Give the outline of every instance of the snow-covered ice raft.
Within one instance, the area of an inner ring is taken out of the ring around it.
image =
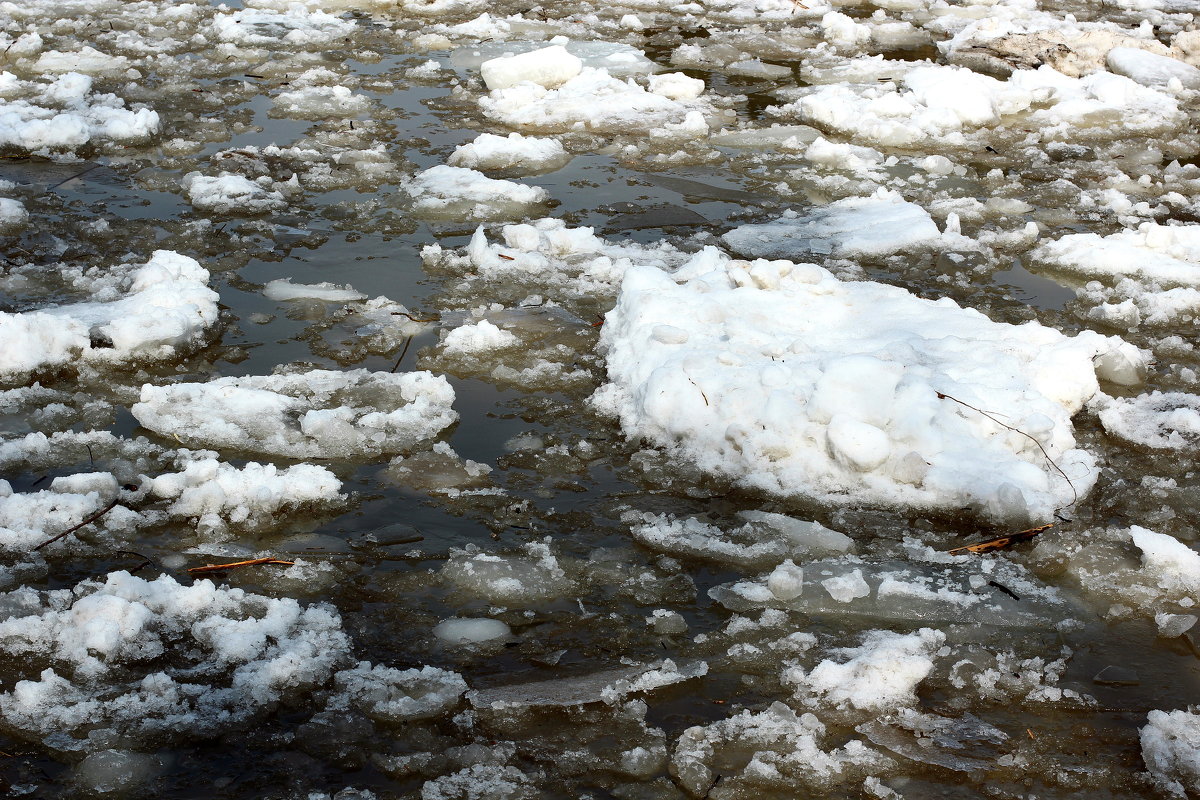
[[[592,397],[595,407],[618,418],[626,435],[651,440],[708,472],[746,488],[778,496],[952,513],[967,511],[1008,525],[1043,520],[1089,490],[1096,480],[1095,458],[1076,447],[1071,418],[1099,390],[1098,379],[1136,384],[1144,368],[1143,354],[1120,339],[1086,331],[1072,338],[1033,321],[1019,326],[997,323],[946,298],[930,302],[899,288],[871,282],[842,282],[820,267],[783,261],[736,261],[708,247],[673,275],[648,266],[627,270],[619,299],[603,328],[601,348],[606,351],[609,381]]]
[[[344,372],[320,370],[292,374],[220,378],[207,383],[183,383],[165,386],[145,385],[131,412],[143,426],[191,445],[239,450],[293,458],[370,458],[402,451],[431,439],[458,418],[451,408],[455,393],[445,378],[425,372],[390,374],[363,369]]]

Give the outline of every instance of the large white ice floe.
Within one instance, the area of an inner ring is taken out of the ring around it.
[[[138,360],[162,360],[202,341],[205,330],[218,319],[217,293],[208,288],[209,273],[195,260],[172,251],[158,250],[143,266],[123,265],[104,278],[85,277],[80,283],[93,289],[95,300],[14,313],[0,311],[0,378],[79,361],[86,363],[108,363]]]
[[[295,3],[285,11],[279,12],[250,8],[215,15],[211,24],[219,40],[247,47],[264,47],[268,48],[326,46],[352,35],[357,27],[355,22],[318,10],[307,10]]]
[[[1125,230],[1106,236],[1093,233],[1070,234],[1039,246],[1032,254],[1035,259],[1051,268],[1075,275],[1110,279],[1129,278],[1162,286],[1200,287],[1200,225],[1162,225],[1147,221],[1134,230]]]
[[[1147,717],[1147,724],[1140,730],[1140,740],[1143,759],[1156,786],[1171,796],[1178,798],[1193,796],[1200,791],[1200,715],[1194,709],[1173,711],[1151,710]]]
[[[113,94],[93,92],[93,78],[74,72],[64,74],[47,83],[24,81],[9,72],[0,72],[0,146],[38,152],[73,151],[92,142],[106,141],[124,144],[141,143],[160,130],[160,122],[158,113],[146,107],[128,108],[122,99]]]
[[[705,471],[741,486],[774,495],[945,512],[969,511],[1007,524],[1043,519],[1088,492],[1097,478],[1092,455],[1075,447],[1071,418],[1098,390],[1098,378],[1137,383],[1145,363],[1141,352],[1121,340],[1085,331],[1071,338],[1033,321],[1019,326],[997,323],[948,299],[924,300],[896,287],[870,282],[842,282],[820,267],[783,261],[736,261],[708,247],[673,275],[651,267],[629,267],[615,309],[608,314],[601,339],[610,381],[593,396],[594,407],[619,419],[626,436],[645,438]]]
[[[184,587],[165,574],[150,582],[124,572],[113,572],[101,580],[88,580],[71,589],[45,591],[23,588],[0,596],[0,647],[11,669],[28,669],[29,675],[0,695],[0,724],[13,734],[42,741],[59,751],[104,749],[110,747],[159,747],[172,740],[208,737],[246,723],[269,711],[284,699],[323,683],[349,654],[350,645],[336,611],[326,606],[303,606],[291,599],[273,599],[217,586],[205,579]]]
[[[444,165],[439,165],[419,173],[405,183],[404,187],[413,200],[413,213],[422,218],[434,220],[468,221],[472,222],[521,218],[527,216],[549,200],[549,194],[545,189],[505,180],[492,179],[473,169]]]
[[[479,99],[483,114],[513,128],[548,132],[578,130],[609,133],[646,131],[684,123],[692,115],[699,115],[698,125],[705,126],[704,117],[714,113],[711,104],[701,96],[704,87],[702,82],[677,73],[652,76],[648,89],[631,79],[622,80],[614,77],[605,69],[584,67],[580,73],[553,88],[529,81],[494,90]]]
[[[906,201],[897,193],[882,189],[872,196],[847,198],[801,215],[790,211],[780,218],[767,223],[742,225],[724,234],[721,239],[735,252],[749,258],[801,258],[818,254],[830,254],[841,257],[886,255],[901,250],[934,244],[942,240],[941,233],[928,213],[921,207]]]
[[[214,448],[226,448],[294,458],[369,458],[402,451],[430,440],[458,418],[451,408],[455,391],[444,378],[425,372],[391,374],[362,369],[344,372],[320,370],[290,374],[220,378],[207,383],[182,383],[164,386],[143,385],[140,401],[130,410],[143,426],[188,444]]]
[[[1056,136],[1070,135],[1073,140],[1106,141],[1133,135],[1163,135],[1181,127],[1186,120],[1176,98],[1119,75],[1101,71],[1075,79],[1044,65],[1036,70],[1019,70],[1006,82],[956,66],[926,65],[911,68],[895,83],[821,86],[779,109],[779,114],[798,116],[801,121],[876,147],[916,148],[937,140],[940,146],[968,147],[974,131],[996,128],[1008,119]]]

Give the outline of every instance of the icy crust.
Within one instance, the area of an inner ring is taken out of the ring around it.
[[[159,250],[141,268],[118,267],[114,281],[93,281],[99,299],[16,313],[0,312],[0,378],[10,378],[39,369],[60,366],[71,362],[98,363],[167,359],[203,340],[205,330],[218,319],[218,294],[208,288],[209,273],[196,260],[171,251]]]
[[[171,501],[165,512],[170,516],[195,520],[199,529],[210,532],[224,531],[229,525],[253,529],[277,524],[277,517],[301,509],[312,509],[334,506],[346,499],[340,491],[341,483],[332,472],[321,466],[301,464],[281,469],[272,464],[249,463],[240,468],[213,458],[189,460],[181,471],[159,475],[149,481],[149,492],[154,497]]]
[[[344,372],[322,370],[282,375],[220,378],[207,383],[183,383],[158,387],[146,384],[131,412],[143,426],[191,445],[247,451],[292,458],[359,459],[399,452],[430,440],[458,418],[451,408],[455,393],[445,378],[425,372],[396,374],[372,372],[362,369]]]
[[[549,193],[542,188],[504,180],[491,179],[476,170],[444,165],[439,165],[417,174],[403,185],[413,201],[412,212],[423,219],[474,222],[492,220],[518,219],[530,215],[549,200]]]
[[[737,753],[739,763],[749,761],[738,773],[722,781],[724,791],[735,790],[738,797],[756,790],[794,791],[797,786],[819,791],[854,783],[894,765],[893,759],[855,739],[828,749],[826,726],[812,713],[798,714],[783,703],[775,702],[759,713],[748,711],[708,725],[689,728],[680,735],[671,758],[670,770],[681,786],[695,797],[705,797],[720,777],[728,775],[727,757]]]
[[[898,288],[870,282],[845,283],[819,267],[782,261],[734,261],[708,247],[672,276],[650,267],[629,268],[615,309],[607,317],[599,343],[607,358],[609,381],[591,399],[598,410],[618,418],[626,436],[647,438],[708,472],[742,486],[780,496],[804,496],[826,501],[953,512],[966,508],[981,516],[1010,524],[1041,519],[1087,493],[1096,480],[1093,456],[1075,447],[1071,418],[1098,390],[1097,373],[1136,381],[1142,354],[1121,340],[1086,331],[1072,338],[1032,321],[1019,326],[999,324],[948,299],[928,302]]]
[[[606,69],[585,67],[579,74],[552,88],[528,81],[492,91],[479,99],[480,108],[486,116],[512,128],[544,132],[579,131],[602,132],[607,134],[644,132],[684,123],[692,115],[699,115],[699,125],[707,132],[704,117],[715,113],[710,103],[700,96],[704,83],[676,73],[678,80],[664,80],[667,76],[654,76],[648,89],[631,79],[622,80],[612,77]]]
[[[564,166],[571,158],[558,139],[541,137],[526,137],[514,132],[505,137],[483,133],[470,142],[456,148],[447,161],[450,166],[481,170],[493,170],[516,171],[528,174],[547,172]]]
[[[1194,709],[1170,711],[1152,710],[1147,717],[1147,724],[1139,731],[1143,759],[1156,786],[1162,791],[1173,797],[1184,798],[1200,793],[1200,715]]]
[[[1018,124],[1042,129],[1043,134],[1070,136],[1072,141],[1107,141],[1133,135],[1162,136],[1182,128],[1186,120],[1175,98],[1122,76],[1100,71],[1080,78],[1070,77],[1046,65],[1034,70],[1018,70],[1005,82],[958,66],[922,65],[907,70],[896,82],[824,85],[779,108],[777,113],[872,146],[890,148],[924,147],[934,143],[957,148],[970,146],[975,133],[999,129],[1002,124]]]
[[[1130,398],[1100,398],[1093,405],[1106,432],[1132,443],[1159,450],[1194,450],[1200,447],[1200,396],[1179,392],[1154,392]]]
[[[39,153],[72,152],[91,143],[108,142],[120,144],[136,144],[144,142],[160,130],[160,121],[158,113],[146,107],[127,108],[125,101],[113,94],[93,92],[93,78],[76,72],[68,72],[49,82],[25,81],[6,71],[0,73],[0,148],[12,148]]]
[[[898,193],[882,189],[870,197],[846,198],[801,216],[792,210],[777,220],[762,224],[741,225],[724,234],[721,239],[735,252],[747,258],[802,258],[817,254],[831,254],[837,257],[880,256],[903,250],[932,245],[942,241],[941,233],[928,213],[920,207],[904,200]]]
[[[324,606],[302,606],[293,599],[271,599],[235,589],[219,588],[206,579],[184,587],[165,574],[150,582],[123,572],[113,572],[103,580],[84,581],[73,589],[40,592],[26,587],[0,596],[0,647],[12,669],[40,672],[38,678],[19,680],[0,696],[0,723],[14,735],[40,740],[55,750],[92,750],[110,747],[158,747],[173,740],[204,738],[243,725],[268,712],[282,700],[326,681],[349,653],[350,644],[335,610]]]
[[[345,711],[352,708],[360,710],[379,722],[396,723],[438,716],[454,708],[468,688],[462,676],[454,672],[430,666],[402,670],[362,661],[352,668],[340,671],[334,676],[335,692],[326,706],[326,711]]]
[[[1054,626],[1074,617],[1080,610],[1053,588],[1041,583],[1016,565],[1003,561],[982,561],[941,564],[892,561],[872,562],[852,557],[803,562],[800,567],[787,560],[769,572],[755,578],[719,585],[709,590],[709,595],[729,610],[740,613],[761,609],[781,609],[848,619],[855,618],[886,620],[900,625],[969,623],[979,628],[1020,628],[1041,629]],[[1022,598],[1018,600],[1005,592],[1001,586]]]

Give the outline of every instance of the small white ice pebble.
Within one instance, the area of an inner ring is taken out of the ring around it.
[[[841,603],[847,603],[870,594],[870,587],[863,577],[860,569],[856,569],[848,574],[827,579],[821,582],[830,596],[835,600]]]
[[[620,28],[621,27],[628,30],[639,31],[644,30],[645,27],[641,20],[634,14],[625,14],[619,21]]]
[[[1194,614],[1180,615],[1165,613],[1156,613],[1155,620],[1159,632],[1159,636],[1165,638],[1176,638],[1183,635],[1195,625],[1198,619]]]
[[[767,588],[776,599],[784,601],[793,599],[799,596],[803,590],[803,570],[790,559],[781,563],[769,576],[767,580]]]

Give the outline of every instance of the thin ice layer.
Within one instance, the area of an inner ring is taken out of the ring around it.
[[[217,293],[208,288],[209,273],[195,260],[172,251],[157,250],[146,264],[130,272],[118,290],[125,295],[115,300],[82,302],[17,313],[0,312],[0,377],[78,361],[107,363],[134,360],[158,360],[175,355],[179,349],[199,342],[218,316]]]
[[[1044,519],[1088,492],[1096,478],[1093,456],[1075,447],[1071,418],[1098,390],[1096,357],[1111,354],[1126,364],[1141,363],[1141,354],[1121,340],[1086,331],[1072,338],[1032,321],[1019,326],[997,323],[948,299],[926,301],[896,287],[869,282],[843,283],[819,267],[782,261],[733,261],[709,247],[672,276],[652,267],[631,267],[626,273],[618,303],[603,326],[601,346],[607,353],[609,383],[592,398],[597,408],[618,418],[626,435],[659,443],[703,470],[747,488],[783,496],[803,496],[825,501],[955,512],[967,507],[983,517],[1013,523]]]
[[[395,374],[359,370],[343,372],[319,370],[295,374],[220,378],[207,383],[183,383],[158,387],[147,384],[142,387],[141,400],[130,409],[143,426],[191,445],[241,450],[294,458],[368,458],[401,451],[430,439],[458,418],[451,408],[455,393],[446,379],[426,372]]]

